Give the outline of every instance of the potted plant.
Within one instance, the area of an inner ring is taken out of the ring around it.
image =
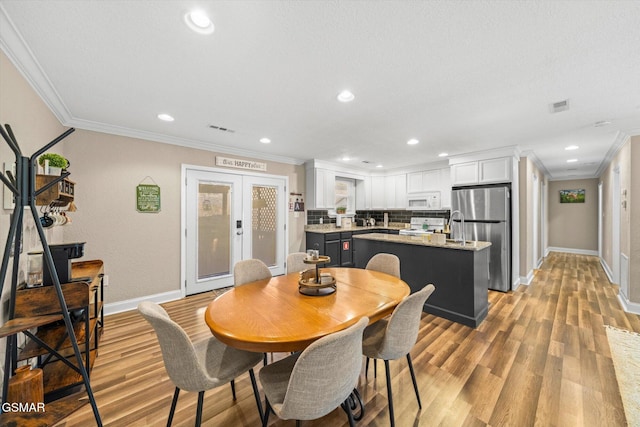
[[[58,154],[52,153],[45,153],[38,158],[39,164],[45,169],[44,173],[50,175],[60,175],[61,171],[69,166],[68,160],[64,157]],[[45,167],[47,159],[48,161],[49,170],[47,171]]]
[[[346,207],[342,206],[338,207],[336,207],[336,213],[339,214],[346,214]]]

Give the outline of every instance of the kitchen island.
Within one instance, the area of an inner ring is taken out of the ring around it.
[[[364,268],[371,257],[378,253],[389,253],[397,255],[400,259],[401,277],[410,287],[412,294],[431,282],[437,288],[424,305],[424,311],[468,326],[477,327],[486,317],[488,309],[489,261],[489,242],[471,241],[464,245],[448,240],[441,244],[428,241],[427,236],[408,236],[374,233],[353,236],[353,259],[355,267]]]

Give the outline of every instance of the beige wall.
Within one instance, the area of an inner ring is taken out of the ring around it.
[[[109,278],[109,287],[105,297],[107,302],[121,301],[180,289],[181,197],[181,165],[185,164],[214,167],[216,153],[112,135],[79,130],[66,142],[65,150],[71,164],[72,177],[76,182],[76,203],[79,209],[73,216],[73,225],[65,230],[65,239],[72,241],[86,241],[85,259],[103,259]],[[156,214],[138,213],[135,208],[135,187],[148,176],[161,188],[161,212]],[[267,174],[289,176],[289,191],[304,192],[304,167],[267,161]],[[302,250],[301,238],[304,234],[304,215],[297,218],[289,214],[289,252]]]
[[[603,222],[603,261],[610,269],[614,266],[613,231],[614,219],[612,209],[614,191],[619,191],[614,188],[615,174],[619,174],[619,187],[621,203],[619,220],[620,230],[620,252],[629,258],[629,289],[628,302],[640,305],[640,209],[638,201],[640,197],[640,135],[630,138],[619,150],[601,177],[604,195]],[[626,191],[626,196],[621,194]],[[626,207],[622,204],[626,201]]]
[[[548,198],[549,220],[548,229],[549,237],[548,243],[549,247],[564,248],[585,251],[598,251],[598,179],[580,179],[577,180],[550,181]],[[585,203],[560,203],[559,191],[565,189],[585,189]]]
[[[84,259],[103,259],[110,281],[104,297],[107,304],[180,289],[180,254],[181,164],[214,166],[216,153],[131,138],[81,130],[77,130],[52,150],[65,155],[70,161],[70,179],[76,182],[76,204],[79,210],[72,214],[72,224],[47,231],[49,243],[86,241]],[[30,154],[66,130],[4,55],[0,51],[0,122],[11,124],[24,152]],[[135,187],[149,175],[161,188],[161,212],[157,214],[141,214],[135,210]],[[289,192],[305,192],[305,166],[266,161],[267,174],[289,176]],[[289,213],[289,237],[288,248],[290,252],[304,249],[304,231],[305,216]],[[10,211],[0,209],[0,236],[4,242],[6,238]],[[25,230],[25,251],[37,244],[32,227]],[[1,161],[13,163],[14,158],[3,141],[0,147]],[[6,306],[7,292],[3,292],[5,302],[1,308]]]

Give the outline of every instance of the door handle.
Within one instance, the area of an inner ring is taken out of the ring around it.
[[[235,233],[238,235],[242,235],[243,233],[243,231],[241,230],[239,230]]]

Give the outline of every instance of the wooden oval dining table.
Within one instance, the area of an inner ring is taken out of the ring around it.
[[[240,349],[258,352],[283,352],[300,351],[319,338],[348,327],[356,322],[363,316],[367,316],[371,324],[390,314],[393,310],[410,292],[409,286],[402,280],[391,275],[371,270],[352,268],[322,268],[322,273],[330,273],[336,280],[336,292],[322,296],[309,296],[301,294],[298,289],[299,272],[278,276],[241,285],[233,288],[218,297],[209,304],[205,312],[205,320],[214,336],[227,345]]]

